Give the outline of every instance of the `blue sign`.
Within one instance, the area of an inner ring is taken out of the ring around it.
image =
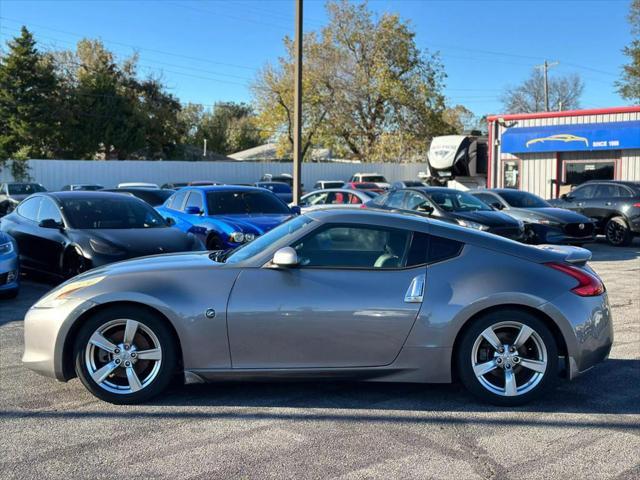
[[[640,148],[640,121],[603,123],[559,125],[536,127],[509,128],[502,134],[501,145],[502,152],[511,153],[607,150],[634,149]]]

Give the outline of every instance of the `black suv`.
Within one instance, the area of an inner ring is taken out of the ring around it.
[[[563,195],[558,199],[548,201],[554,206],[569,209],[580,213],[594,220],[597,232],[605,235],[609,243],[616,246],[625,246],[630,244],[634,235],[640,234],[640,182],[612,181],[590,181],[582,184],[567,194]]]

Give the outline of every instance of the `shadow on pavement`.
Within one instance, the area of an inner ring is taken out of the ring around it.
[[[598,241],[594,243],[584,245],[584,247],[592,252],[592,262],[605,261],[619,261],[632,260],[640,258],[640,238],[636,238],[629,247],[615,247],[610,245],[603,239],[598,239]]]

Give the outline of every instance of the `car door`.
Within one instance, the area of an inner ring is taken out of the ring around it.
[[[400,351],[419,312],[426,270],[426,248],[419,241],[423,234],[413,234],[408,231],[368,225],[324,225],[291,245],[298,253],[300,264],[298,268],[247,268],[240,273],[230,296],[227,317],[233,368],[335,368],[383,366],[392,363]]]
[[[585,211],[586,203],[593,198],[597,185],[598,184],[589,184],[578,187],[572,191],[564,198],[564,202],[560,205],[563,208],[569,209],[585,215],[590,216]]]
[[[64,225],[61,213],[59,208],[54,201],[46,197],[42,197],[37,219],[38,225],[45,220],[53,220],[60,227],[56,228],[50,228],[38,227],[38,234],[34,241],[35,248],[34,257],[39,265],[48,272],[52,272],[61,273],[61,264],[62,254],[67,243],[66,233],[64,231]]]
[[[185,216],[182,211],[184,205],[186,201],[186,198],[189,192],[188,190],[180,190],[171,196],[167,202],[161,207],[157,208],[158,212],[165,218],[170,218],[175,222],[174,226],[184,232],[188,232],[192,225],[188,220],[184,218]]]
[[[584,211],[586,215],[597,220],[599,226],[604,227],[604,222],[614,215],[619,215],[622,211],[625,197],[629,197],[630,195],[625,188],[619,185],[603,183],[597,185],[593,198],[586,201]]]
[[[181,214],[186,217],[192,217],[192,218],[186,220],[190,225],[187,231],[197,236],[202,242],[206,242],[208,232],[206,227],[197,223],[193,217],[198,216],[198,214],[188,214],[185,212]],[[184,206],[184,211],[189,207],[198,208],[201,213],[205,213],[206,211],[202,192],[193,190],[189,192]]]
[[[18,246],[21,264],[26,267],[31,268],[42,268],[38,260],[39,229],[37,221],[38,214],[42,199],[39,195],[25,200],[17,207],[16,211],[12,216],[11,227],[6,231],[13,236]]]

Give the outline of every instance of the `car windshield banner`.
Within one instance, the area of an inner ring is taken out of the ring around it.
[[[617,122],[590,124],[552,125],[554,126],[537,127],[510,128],[503,133],[501,143],[501,151],[507,153],[549,152],[566,151],[583,151],[633,149],[640,148],[640,121],[628,121],[626,122]]]

